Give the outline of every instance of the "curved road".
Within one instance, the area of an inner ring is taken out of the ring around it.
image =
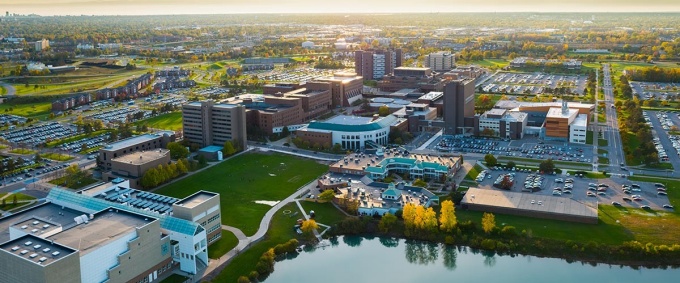
[[[0,86],[4,88],[6,91],[6,93],[2,96],[8,96],[6,97],[13,96],[16,94],[16,91],[14,87],[10,84],[4,83],[5,82],[0,82]]]

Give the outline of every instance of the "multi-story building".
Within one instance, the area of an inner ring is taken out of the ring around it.
[[[354,73],[346,73],[340,72],[335,74],[331,77],[316,79],[315,82],[325,82],[330,83],[332,100],[330,105],[334,108],[351,106],[352,103],[362,98],[363,81],[363,77]]]
[[[474,93],[474,80],[458,80],[447,83],[444,89],[444,97],[443,114],[445,127],[444,128],[444,132],[449,135],[467,134],[474,126],[465,124],[465,117],[470,117],[474,116],[474,108],[475,104]]]
[[[177,269],[190,274],[198,274],[208,266],[208,246],[221,237],[221,222],[219,194],[201,191],[181,200],[170,197],[132,189],[125,180],[117,179],[111,183],[77,192],[58,188],[52,189],[43,203],[0,219],[0,277],[2,282],[24,283],[61,282],[73,283],[104,282],[119,283],[160,281]]]
[[[308,141],[312,144],[318,144],[322,146],[331,146],[339,143],[343,149],[351,149],[358,150],[366,148],[367,146],[374,147],[377,145],[386,145],[389,140],[390,129],[394,127],[402,129],[406,129],[408,125],[404,119],[400,119],[392,115],[384,117],[365,117],[340,115],[322,122],[314,121],[296,131],[296,135],[303,140]]]
[[[397,91],[403,89],[417,89],[424,92],[437,91],[442,91],[445,83],[445,81],[438,77],[434,76],[430,68],[404,67],[396,67],[393,72],[378,82],[378,86],[381,91]]]
[[[367,50],[363,50],[355,51],[355,72],[367,80],[382,79],[382,77],[393,72],[394,68],[402,66],[403,56],[401,49],[369,49]]]
[[[43,39],[42,40],[36,41],[34,44],[35,50],[37,51],[41,51],[49,48],[50,47],[49,40]]]
[[[246,131],[246,116],[245,107],[241,105],[231,104],[216,104],[210,99],[205,101],[188,103],[183,105],[182,113],[183,119],[183,130],[184,138],[193,143],[196,143],[203,147],[213,145],[223,145],[227,141],[231,141],[245,148],[247,146]]]
[[[470,117],[472,119],[474,126],[474,135],[479,136],[489,136],[513,139],[520,139],[524,137],[525,128],[527,127],[528,117],[527,113],[494,108],[481,115]]]
[[[160,165],[165,165],[170,163],[171,161],[169,150],[161,148],[152,150],[135,152],[111,159],[111,170],[102,172],[102,179],[109,181],[120,177],[128,179],[132,188],[141,188],[141,184],[140,181],[142,177],[149,169],[156,168]]]
[[[113,160],[128,154],[143,151],[148,151],[165,148],[169,142],[175,141],[175,133],[171,131],[161,131],[151,134],[146,134],[133,137],[109,144],[100,149],[98,159],[99,165],[105,171],[113,170],[112,169]]]
[[[442,72],[452,70],[455,66],[455,54],[445,51],[439,51],[441,52],[430,53],[425,59],[424,65],[437,72]]]

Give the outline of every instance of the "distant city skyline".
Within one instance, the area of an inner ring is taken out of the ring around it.
[[[426,0],[416,1],[394,0],[347,0],[339,2],[332,2],[313,0],[201,0],[190,1],[170,0],[137,1],[129,0],[0,0],[0,8],[14,14],[65,15],[147,15],[170,14],[220,14],[243,13],[397,13],[418,12],[422,13],[441,12],[592,12],[680,12],[680,3],[676,0],[601,0],[597,1],[587,0],[518,0],[514,1],[500,0],[488,0],[481,4],[457,0]]]

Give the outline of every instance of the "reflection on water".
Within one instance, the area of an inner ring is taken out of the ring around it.
[[[321,282],[325,283],[398,282],[452,282],[452,278],[469,283],[479,283],[498,282],[500,278],[505,283],[549,282],[554,283],[581,282],[614,282],[618,283],[657,282],[676,282],[680,273],[679,269],[650,269],[587,263],[573,264],[567,260],[518,255],[502,255],[482,250],[388,237],[369,238],[346,236],[323,241],[320,248],[304,247],[302,254],[282,258],[276,264],[275,271],[265,282],[270,283],[286,283],[290,282],[303,283]]]

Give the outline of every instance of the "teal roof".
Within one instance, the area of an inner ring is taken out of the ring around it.
[[[159,219],[160,221],[161,228],[183,234],[192,236],[203,230],[198,224],[187,220],[143,210],[128,206],[119,203],[109,202],[105,200],[88,196],[63,189],[53,188],[48,195],[46,199],[54,203],[63,202],[94,211],[101,211],[111,207],[114,208],[138,213],[147,216]]]
[[[385,172],[385,168],[384,167],[368,166],[365,170],[366,172],[371,173],[383,173]]]
[[[401,193],[396,189],[390,188],[383,192],[383,195],[393,196],[396,197],[401,195]]]
[[[360,132],[378,130],[384,128],[389,127],[397,121],[396,117],[392,115],[389,115],[374,121],[371,121],[372,118],[367,117],[347,116],[337,116],[329,120],[321,122],[317,121],[310,122],[307,128],[311,129],[332,131],[351,132]]]
[[[436,171],[448,171],[449,168],[447,166],[434,162],[430,162],[420,161],[415,159],[409,158],[396,157],[394,158],[386,158],[381,161],[377,166],[368,166],[365,170],[365,172],[372,173],[384,173],[388,164],[406,164],[419,169],[432,169]]]

